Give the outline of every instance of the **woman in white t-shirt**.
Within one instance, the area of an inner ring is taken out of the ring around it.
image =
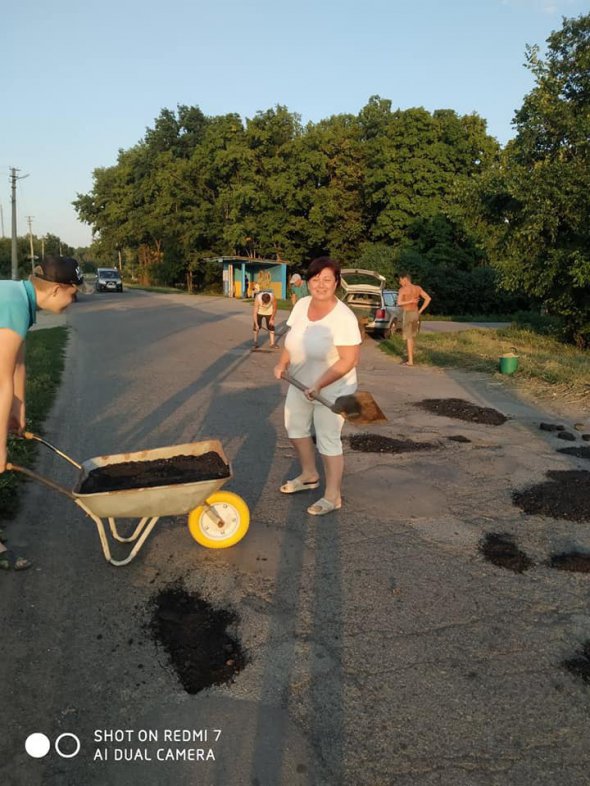
[[[314,399],[320,391],[330,401],[355,391],[357,386],[356,367],[358,362],[361,339],[356,316],[335,294],[340,282],[340,264],[327,257],[319,257],[311,263],[307,272],[307,280],[310,296],[302,298],[295,304],[286,324],[290,327],[281,356],[273,372],[278,380],[288,368],[290,375],[307,386],[305,393],[290,385],[285,404],[285,424],[289,438],[296,450],[301,466],[300,475],[282,485],[280,491],[287,494],[319,488],[319,476],[316,465],[316,455],[311,433],[312,423],[315,428],[317,447],[322,458],[325,472],[325,494],[306,510],[312,515],[324,515],[341,507],[341,485],[344,465],[340,433],[345,419]]]

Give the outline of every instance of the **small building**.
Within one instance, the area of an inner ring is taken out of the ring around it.
[[[287,262],[249,257],[229,256],[210,258],[205,261],[219,263],[222,268],[223,290],[225,296],[239,298],[251,297],[254,293],[256,284],[260,290],[271,290],[277,299],[287,299],[287,284],[288,266]]]

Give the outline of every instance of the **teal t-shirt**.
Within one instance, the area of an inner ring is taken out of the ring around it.
[[[306,282],[302,281],[301,285],[297,286],[290,284],[291,291],[296,297],[297,301],[304,297],[308,296],[308,290]]]
[[[7,328],[12,330],[24,339],[30,327],[35,323],[37,307],[35,289],[30,281],[12,281],[2,280],[0,284],[0,328]]]

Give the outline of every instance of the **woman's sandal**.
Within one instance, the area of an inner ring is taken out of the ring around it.
[[[294,478],[296,479],[288,480],[280,487],[280,491],[285,494],[291,494],[303,491],[313,490],[319,487],[319,479],[315,481],[302,481],[298,478]]]
[[[17,571],[25,570],[32,566],[33,563],[29,560],[22,557],[17,557],[9,556],[5,553],[0,558],[0,570],[10,570],[11,568]]]
[[[325,515],[335,510],[340,510],[342,503],[335,504],[323,497],[311,506],[307,508],[307,511],[310,515],[319,516]]]

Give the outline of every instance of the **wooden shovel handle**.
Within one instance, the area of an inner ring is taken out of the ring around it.
[[[289,375],[285,372],[282,373],[282,378],[290,384],[302,391],[305,392],[309,387]],[[316,400],[333,411],[333,407],[334,405],[318,393],[313,399]]]

